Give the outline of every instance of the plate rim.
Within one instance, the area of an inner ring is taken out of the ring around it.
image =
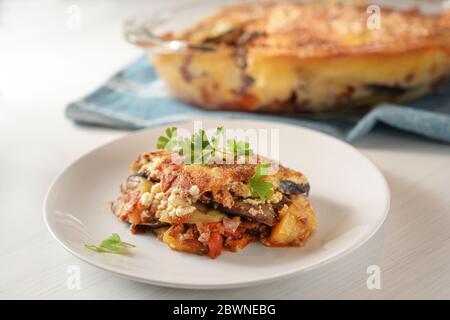
[[[72,161],[60,172],[55,177],[48,188],[44,198],[43,207],[43,217],[45,226],[53,238],[67,251],[82,261],[98,268],[112,273],[122,278],[128,279],[139,282],[158,286],[183,289],[199,289],[203,290],[224,289],[250,287],[287,279],[306,272],[319,268],[336,261],[346,256],[355,251],[370,240],[379,230],[384,223],[390,210],[391,198],[391,192],[385,177],[375,164],[352,145],[333,136],[310,128],[281,122],[264,120],[246,119],[226,119],[226,121],[233,122],[257,122],[261,124],[277,124],[310,132],[334,141],[356,154],[364,159],[379,177],[385,191],[386,199],[382,217],[372,231],[365,236],[357,243],[344,250],[338,254],[322,261],[295,271],[287,271],[283,273],[279,273],[260,279],[256,279],[245,281],[230,282],[225,284],[204,284],[184,283],[165,281],[161,281],[145,278],[122,272],[101,262],[94,261],[75,251],[58,238],[48,221],[48,200],[55,185],[65,173],[83,159],[95,152],[99,149],[128,138],[142,134],[145,131],[153,130],[167,126],[169,124],[163,124],[139,129],[133,132],[129,132],[107,142],[93,148],[87,151]],[[171,122],[174,124],[191,124],[195,119],[187,119]],[[202,120],[221,120],[214,117],[203,117]]]

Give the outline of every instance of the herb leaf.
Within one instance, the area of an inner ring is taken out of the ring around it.
[[[204,130],[199,130],[198,132],[193,134],[190,138],[186,138],[180,142],[180,152],[186,156],[187,163],[206,163],[210,160],[211,152],[212,148],[208,138]]]
[[[223,136],[225,132],[223,127],[218,127],[216,130],[215,134],[211,137],[211,145],[213,149],[215,152],[219,151],[219,145],[221,141],[221,136]]]
[[[136,247],[135,246],[135,245],[125,242],[121,241],[120,237],[117,233],[113,233],[111,236],[101,242],[99,246],[91,245],[85,245],[85,248],[92,251],[97,252],[103,252],[117,254],[122,254],[126,253],[128,248]]]
[[[213,157],[220,153],[227,154],[232,154],[235,156],[248,156],[252,154],[249,142],[245,141],[238,141],[234,139],[228,140],[224,146],[221,145],[224,137],[225,131],[223,127],[218,127],[213,135],[209,139],[204,130],[200,130],[192,135],[190,138],[177,138],[177,127],[166,128],[166,136],[159,136],[157,143],[157,148],[169,151],[174,151],[186,157],[186,163],[208,164]]]
[[[252,154],[252,152],[249,142],[245,141],[237,141],[234,139],[232,140],[228,140],[227,143],[227,150],[228,152],[233,154],[236,156],[243,156],[241,155],[248,156]]]
[[[177,146],[176,135],[177,131],[177,127],[170,127],[166,129],[166,136],[160,136],[158,139],[157,143],[157,147],[158,149],[173,150],[173,148]]]
[[[258,196],[261,201],[265,201],[273,195],[273,187],[272,183],[268,182],[262,181],[264,177],[268,175],[268,169],[271,165],[268,163],[264,163],[259,165],[256,169],[255,174],[250,178],[249,185],[253,192]]]

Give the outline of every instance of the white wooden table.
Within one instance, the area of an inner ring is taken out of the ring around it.
[[[379,130],[356,142],[356,147],[376,164],[386,177],[392,192],[391,210],[383,227],[368,243],[344,259],[291,279],[263,286],[236,290],[194,291],[162,288],[125,280],[86,264],[66,252],[48,233],[42,220],[42,206],[45,193],[53,178],[75,159],[85,152],[127,133],[122,131],[90,128],[76,126],[64,117],[63,111],[66,104],[92,90],[116,70],[138,55],[139,51],[122,40],[122,21],[126,18],[144,12],[158,9],[158,5],[143,1],[72,1],[0,1],[0,298],[87,299],[101,298],[122,299],[198,298],[269,299],[350,298],[450,298],[450,146],[391,130]],[[380,265],[382,289],[370,291],[366,285],[368,265]],[[67,267],[77,264],[81,269],[81,290],[67,289]],[[67,28],[68,7],[75,4],[81,9],[81,24],[79,29]],[[166,0],[165,5],[175,2]]]

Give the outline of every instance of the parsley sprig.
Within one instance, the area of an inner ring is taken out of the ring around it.
[[[273,186],[271,182],[263,181],[265,176],[267,176],[270,165],[269,163],[264,163],[259,165],[256,169],[255,174],[250,178],[249,182],[249,186],[251,189],[259,198],[263,202],[272,197],[273,193]]]
[[[251,154],[252,154],[252,150],[251,150],[249,142],[245,141],[237,141],[234,139],[232,140],[228,140],[227,143],[227,147],[230,152],[233,153],[238,156],[243,156],[241,155],[247,156]]]
[[[169,127],[171,128],[166,128],[165,133],[166,131],[166,136],[160,136],[158,139],[157,144],[157,148],[160,149],[164,149],[169,150],[175,147],[177,144],[176,136],[177,128],[173,127]]]
[[[132,248],[136,246],[135,245],[125,242],[121,241],[120,237],[117,233],[113,233],[111,236],[101,242],[99,246],[91,245],[85,245],[85,248],[92,251],[97,252],[101,252],[117,254],[124,254],[127,252],[128,248]]]
[[[223,127],[219,127],[209,139],[204,130],[200,130],[192,135],[191,137],[182,139],[177,137],[177,127],[166,128],[166,136],[160,136],[157,143],[157,148],[177,153],[186,156],[186,163],[190,164],[194,163],[207,164],[214,156],[222,154],[223,156],[230,155],[235,157],[242,156],[251,156],[253,152],[248,141],[244,141],[233,139],[227,140],[225,144],[221,143],[224,139],[224,131]],[[268,175],[269,163],[264,163],[257,166],[255,173],[249,181],[249,186],[254,196],[258,198],[263,202],[270,198],[273,194],[273,186],[271,182],[264,181],[264,177]]]
[[[236,156],[248,156],[252,154],[249,142],[245,141],[239,141],[235,139],[227,140],[225,145],[220,144],[224,139],[225,132],[223,127],[217,128],[215,133],[209,138],[204,130],[200,130],[192,135],[191,137],[182,139],[177,137],[177,127],[166,128],[166,136],[159,136],[157,143],[157,148],[179,153],[186,156],[187,163],[194,163],[207,164],[211,159],[213,157],[219,154],[225,155],[230,154]]]

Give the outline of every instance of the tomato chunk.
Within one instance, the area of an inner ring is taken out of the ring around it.
[[[212,259],[214,259],[220,255],[222,250],[223,243],[223,239],[221,235],[217,232],[211,232],[208,242],[208,247],[209,251],[208,252],[208,256]]]

